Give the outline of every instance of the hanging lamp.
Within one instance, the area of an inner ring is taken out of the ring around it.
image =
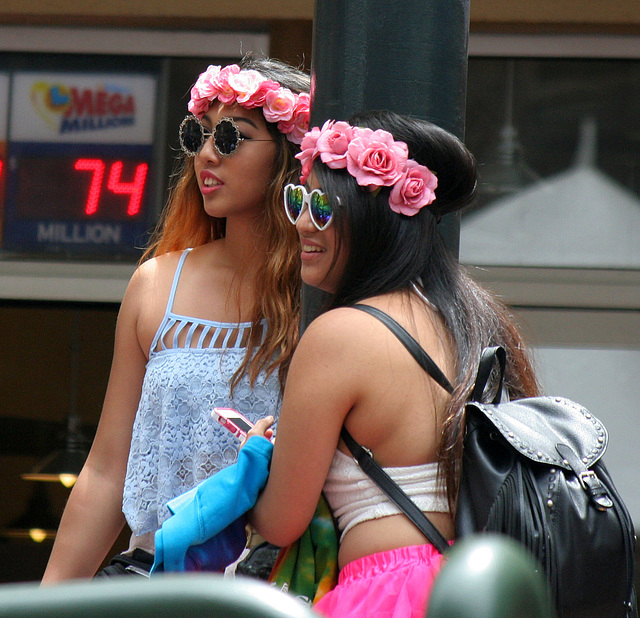
[[[30,538],[35,542],[41,543],[46,539],[51,539],[55,538],[59,520],[54,514],[46,485],[36,484],[27,504],[26,510],[3,529],[1,533],[4,537],[20,539]]]
[[[67,420],[64,448],[57,449],[39,463],[31,471],[20,475],[24,480],[39,481],[60,482],[66,487],[73,486],[87,458],[89,441],[82,433],[80,418],[77,413],[77,396],[80,353],[79,319],[79,312],[76,308],[72,327],[71,346],[70,391],[69,411]]]

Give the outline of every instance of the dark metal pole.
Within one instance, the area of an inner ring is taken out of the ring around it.
[[[463,138],[466,91],[469,0],[316,0],[315,7],[312,62],[315,88],[312,110],[312,123],[316,125],[328,118],[347,119],[352,113],[372,109],[387,109],[429,120]]]
[[[347,120],[354,112],[377,109],[385,109],[429,120],[463,139],[466,96],[469,8],[469,0],[316,0],[315,5],[312,59],[313,94],[311,120],[312,126],[320,126],[327,118]],[[449,248],[457,257],[459,244],[459,221],[457,216],[449,215],[438,226]],[[321,294],[304,285],[303,300],[303,329],[316,312]]]

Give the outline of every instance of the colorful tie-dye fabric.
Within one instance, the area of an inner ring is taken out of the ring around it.
[[[310,605],[314,604],[336,585],[338,574],[338,558],[339,536],[330,510],[325,498],[321,495],[312,520],[307,529],[298,541],[281,550],[273,569],[269,581],[280,590],[290,593]]]

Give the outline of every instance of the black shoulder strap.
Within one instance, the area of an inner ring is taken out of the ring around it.
[[[369,451],[356,442],[344,425],[341,431],[341,437],[362,469],[380,488],[398,508],[399,507],[441,554],[449,548],[449,544],[444,537],[417,506],[375,461]],[[386,313],[374,307],[367,305],[357,304],[352,307],[370,314],[380,320],[391,330],[428,374],[441,386],[450,393],[454,390],[444,374],[418,343],[405,329]]]
[[[344,425],[341,431],[341,437],[364,472],[371,478],[395,505],[399,507],[441,554],[450,548],[448,542],[427,517],[377,463],[366,449],[356,442]]]
[[[375,317],[387,326],[401,342],[425,371],[443,388],[450,393],[454,391],[453,387],[447,378],[430,356],[408,332],[397,322],[387,314],[379,309],[368,305],[356,304],[351,306]]]
[[[493,347],[486,347],[482,351],[475,383],[473,391],[469,401],[482,402],[485,389],[494,368],[495,363],[498,362],[499,374],[499,381],[494,398],[491,403],[495,404],[499,403],[501,399],[504,376],[506,365],[506,350],[498,345]]]

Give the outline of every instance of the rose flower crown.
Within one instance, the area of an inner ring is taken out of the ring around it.
[[[191,90],[191,99],[188,105],[189,111],[201,119],[215,99],[226,105],[237,104],[247,109],[262,107],[265,120],[271,123],[277,123],[278,130],[286,136],[288,140],[296,144],[300,144],[309,124],[310,95],[306,93],[296,93],[274,81],[265,78],[258,71],[241,69],[238,65],[234,64],[223,67],[210,65],[198,78]]]
[[[295,156],[302,162],[301,184],[305,183],[311,171],[314,160],[319,156],[321,161],[331,169],[346,169],[359,185],[373,192],[377,191],[384,186],[392,187],[389,199],[389,205],[394,212],[410,216],[417,214],[421,208],[430,204],[435,200],[435,190],[437,186],[437,176],[426,167],[409,158],[407,144],[401,141],[395,141],[393,135],[385,130],[354,127],[345,122],[329,120],[324,123],[323,128],[314,127],[304,137],[301,144],[301,152]]]

